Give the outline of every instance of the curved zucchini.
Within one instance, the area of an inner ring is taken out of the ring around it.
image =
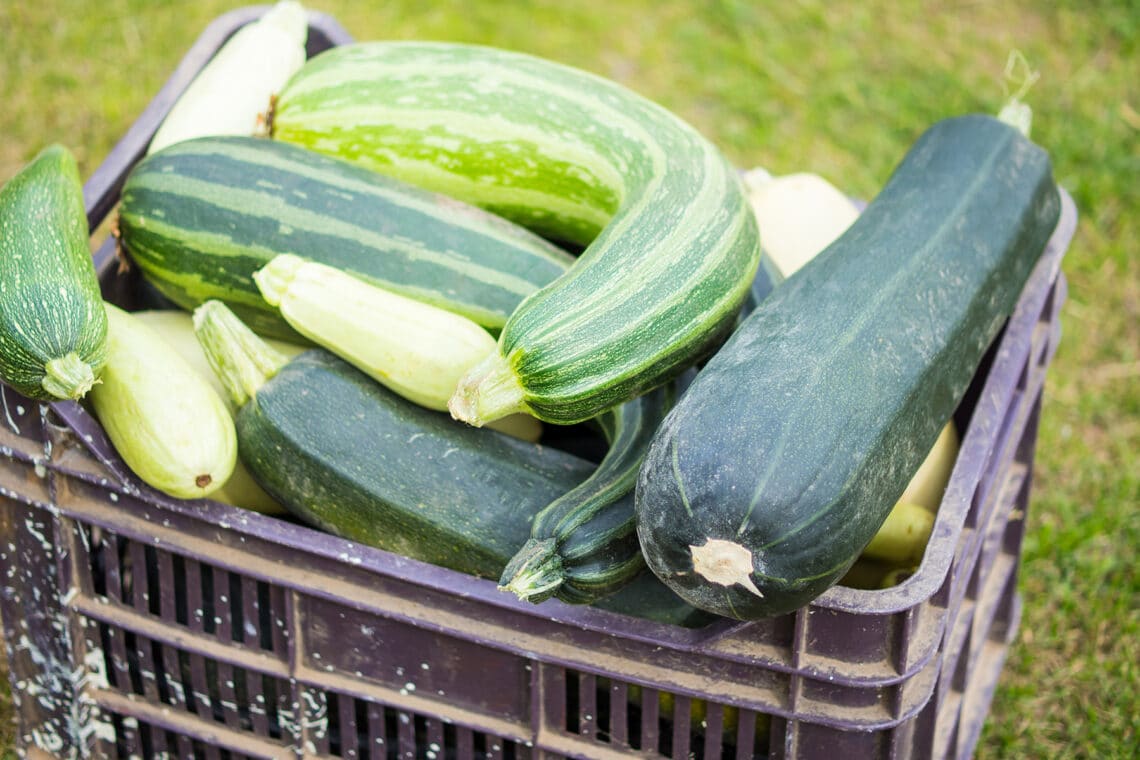
[[[498,346],[462,383],[449,405],[453,415],[476,426],[521,410],[549,422],[567,424],[586,420],[666,381],[712,350],[731,328],[761,259],[758,230],[738,174],[710,142],[673,114],[613,82],[574,68],[522,54],[458,43],[374,42],[335,47],[310,59],[280,93],[271,123],[273,137],[350,159],[381,172],[485,208],[551,238],[587,246],[571,270],[521,303],[502,330]]]
[[[133,168],[124,185],[118,221],[121,244],[149,282],[174,303],[189,311],[210,298],[226,302],[245,323],[263,335],[303,342],[261,296],[251,276],[279,253],[290,253],[341,269],[394,292],[457,313],[497,333],[523,298],[561,275],[573,260],[570,254],[517,226],[478,209],[297,146],[253,137],[205,137],[181,142],[150,155]]]
[[[653,435],[672,402],[676,391],[669,383],[598,417],[610,446],[594,473],[583,483],[552,502],[534,517],[530,538],[503,571],[499,587],[514,592],[519,598],[537,603],[553,596],[573,604],[591,603],[618,590],[645,568],[636,533],[633,491],[637,473]]]
[[[88,394],[93,409],[114,447],[133,472],[145,483],[171,496],[184,499],[206,497],[218,490],[230,478],[238,454],[233,420],[221,397],[159,334],[131,314],[106,303],[108,324],[108,358],[99,381]]]
[[[265,344],[219,302],[209,302],[195,311],[195,326],[208,358],[239,406],[236,422],[241,458],[260,484],[292,513],[311,524],[346,538],[473,575],[498,578],[505,564],[529,536],[531,519],[538,510],[587,478],[595,465],[556,449],[535,445],[494,431],[475,429],[400,398],[325,349],[311,349],[286,362],[265,352]]]
[[[107,321],[88,243],[88,228],[77,164],[71,152],[59,144],[45,148],[0,189],[0,379],[28,398],[42,400],[81,399],[94,384],[107,357]]]
[[[640,472],[637,490],[638,533],[649,567],[694,606],[731,617],[750,619],[787,612],[806,604],[839,579],[876,533],[961,400],[986,350],[1007,318],[1057,222],[1060,205],[1048,155],[1013,128],[989,116],[973,115],[939,121],[913,145],[880,193],[846,232],[761,304],[703,369],[659,430]]]

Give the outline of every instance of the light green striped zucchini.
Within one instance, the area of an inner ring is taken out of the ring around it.
[[[571,270],[521,303],[503,329],[498,346],[462,383],[450,405],[453,415],[477,426],[519,410],[564,425],[585,420],[666,381],[712,349],[732,326],[760,262],[759,233],[739,176],[715,146],[675,115],[612,81],[551,61],[492,48],[454,43],[375,42],[336,47],[309,60],[280,93],[270,124],[273,137],[357,162],[374,170],[480,206],[553,239],[576,243],[586,248]]]

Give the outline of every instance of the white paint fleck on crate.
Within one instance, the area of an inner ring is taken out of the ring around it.
[[[38,530],[35,521],[29,518],[25,520],[25,528],[28,533],[40,541],[42,547],[48,552],[52,551],[53,545],[49,539],[47,538],[42,530]]]

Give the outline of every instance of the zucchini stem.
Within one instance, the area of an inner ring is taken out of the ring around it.
[[[738,543],[721,539],[708,538],[705,544],[689,546],[694,571],[709,582],[728,587],[735,585],[741,585],[760,598],[765,597],[752,580],[753,566],[752,552],[746,547]]]
[[[499,589],[514,592],[520,600],[538,603],[553,597],[565,579],[561,558],[557,551],[557,542],[554,538],[532,539],[528,540],[503,571],[499,584]]]
[[[523,389],[517,377],[508,363],[496,350],[464,374],[447,405],[453,418],[478,427],[511,414],[530,411],[525,402]]]
[[[41,382],[43,389],[54,397],[62,399],[77,400],[86,395],[98,380],[92,367],[73,351],[64,356],[50,360],[45,365],[46,372]]]
[[[1003,86],[1006,91],[1007,100],[998,113],[997,119],[1018,129],[1025,137],[1029,137],[1032,121],[1032,108],[1021,100],[1028,92],[1040,77],[1039,72],[1032,70],[1025,56],[1018,49],[1010,52],[1003,74]],[[1015,85],[1016,89],[1010,94],[1010,85]]]
[[[255,396],[258,390],[288,362],[289,358],[272,347],[249,328],[221,301],[211,300],[204,303],[193,312],[194,331],[211,367],[238,408]]]
[[[253,273],[253,278],[265,301],[273,307],[279,307],[298,271],[304,265],[305,260],[298,256],[290,254],[282,254],[272,258],[268,264]]]

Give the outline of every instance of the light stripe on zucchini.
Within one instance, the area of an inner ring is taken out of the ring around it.
[[[758,230],[738,175],[713,145],[675,115],[609,80],[543,59],[491,48],[451,43],[377,42],[333,48],[308,61],[280,94],[272,121],[273,137],[353,160],[381,172],[479,205],[550,237],[588,246],[571,271],[520,304],[503,330],[498,349],[470,376],[451,403],[453,415],[477,425],[520,410],[558,424],[585,420],[653,387],[684,369],[717,343],[730,328],[755,273],[760,257]]]

